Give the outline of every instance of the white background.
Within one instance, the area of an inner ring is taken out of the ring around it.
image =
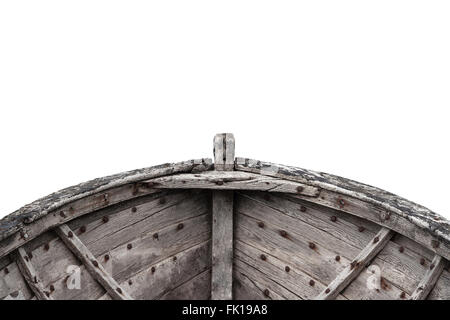
[[[450,179],[449,127],[450,87],[450,2],[446,1],[209,1],[4,1],[0,2],[0,153],[0,217],[25,204],[59,189],[94,178],[132,169],[170,162],[212,156],[212,139],[216,132],[234,132],[236,139],[236,155],[332,173],[380,187],[419,203],[449,218],[448,183]]]

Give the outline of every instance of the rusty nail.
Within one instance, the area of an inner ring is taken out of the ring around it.
[[[31,251],[30,253],[29,251],[28,256],[30,259],[30,261],[33,257],[33,255]]]
[[[158,233],[154,233],[153,236],[154,239],[158,239],[159,235],[158,237]]]
[[[105,224],[106,223],[109,221],[109,218],[106,216],[103,216],[102,220]]]
[[[421,265],[425,265],[425,260],[426,259],[422,258],[421,257],[420,262]]]
[[[61,212],[59,213],[61,217],[65,218],[66,216],[63,211],[59,211]]]
[[[307,208],[305,206],[301,206],[300,209],[301,212],[306,212]]]
[[[132,244],[130,243],[128,244],[127,245],[127,249],[130,250],[132,249]]]
[[[183,223],[181,223],[177,225],[177,229],[179,230],[183,229],[184,226]]]
[[[130,285],[132,285],[133,281],[132,283],[132,280],[129,280],[128,283]]]
[[[351,269],[354,269],[357,264],[357,262],[356,261],[352,261],[350,265]]]
[[[96,260],[92,260],[92,264],[96,267],[100,266],[99,265],[97,261]]]
[[[71,231],[69,231],[68,234],[67,234],[69,238],[72,238],[73,236],[73,232]]]
[[[260,257],[261,259],[261,260],[265,261],[266,260],[266,256],[263,254],[262,253]]]
[[[155,267],[153,267],[155,266],[151,267],[151,272],[154,273],[155,271]]]
[[[336,222],[337,221],[337,217],[335,216],[331,216],[330,220],[333,222]]]
[[[34,279],[34,283],[38,283],[38,281],[37,276],[34,276],[33,281]]]
[[[430,266],[430,270],[432,270],[435,266],[436,265],[432,264]]]
[[[52,293],[55,289],[54,285],[52,283],[52,286],[51,284],[49,288]]]
[[[175,255],[173,258],[173,261],[176,261],[177,259],[177,257]]]
[[[119,294],[122,294],[122,292],[121,288],[118,288],[116,289]]]
[[[131,211],[134,213],[138,210],[137,209],[136,207],[132,207]]]
[[[49,250],[49,245],[47,242],[44,246],[44,250],[47,251]]]
[[[399,252],[402,253],[404,252],[404,247],[402,246],[399,247]]]
[[[290,271],[290,267],[288,266],[286,266],[285,269],[286,272],[289,272]]]
[[[264,228],[264,223],[262,222],[258,222],[258,225],[260,228]]]
[[[287,232],[284,230],[280,230],[280,235],[283,237],[287,237]]]
[[[314,286],[315,285],[315,281],[311,279],[309,282],[310,287],[311,286]]]
[[[365,231],[365,227],[361,226],[358,228],[359,233],[360,232],[364,232]]]
[[[379,241],[379,237],[377,236],[373,239],[373,243],[377,243]]]
[[[327,292],[327,295],[330,291],[330,289],[328,287],[325,291],[326,294]]]
[[[336,261],[340,261],[340,257],[338,254],[335,258]]]
[[[315,249],[316,247],[316,246],[313,242],[309,242],[309,248],[311,249]]]
[[[80,229],[81,234],[82,233],[86,232],[86,226],[81,226]]]
[[[296,189],[297,193],[302,193],[304,191],[304,187],[302,186],[298,186]]]
[[[104,260],[107,261],[111,258],[110,257],[107,253],[104,257]]]
[[[400,295],[400,298],[403,299],[406,297],[405,291],[404,293],[403,291]]]
[[[29,259],[27,255],[25,255],[24,258],[26,261],[29,261]]]
[[[4,270],[6,275],[7,274],[9,273],[9,270],[6,266]]]
[[[164,205],[166,203],[166,199],[163,197],[164,198],[160,198],[158,202],[160,203],[158,204]]]
[[[265,289],[264,292],[263,292],[266,297],[267,297],[271,294],[270,293],[268,289]]]

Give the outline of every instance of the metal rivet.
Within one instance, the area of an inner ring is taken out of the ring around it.
[[[301,212],[306,212],[307,210],[308,209],[304,206],[301,206],[300,209]]]
[[[71,231],[69,231],[68,234],[67,234],[69,238],[72,238],[73,236],[73,232]]]
[[[127,249],[130,250],[132,249],[132,244],[130,243],[128,244],[127,245]]]
[[[356,261],[352,261],[350,265],[351,269],[354,269],[357,264],[357,262]]]
[[[29,251],[28,256],[30,259],[30,261],[33,257],[33,255],[31,251],[30,253]]]
[[[175,255],[173,258],[173,261],[176,261],[177,259],[177,257]]]
[[[421,257],[420,262],[421,265],[425,265],[425,260],[426,259],[422,258]]]
[[[288,266],[286,266],[285,269],[286,272],[289,272],[290,271],[290,267]]]
[[[263,254],[260,255],[261,260],[265,261],[267,259],[265,255]]]
[[[122,292],[121,288],[118,288],[116,289],[119,294],[122,294]]]
[[[297,193],[302,193],[304,191],[304,187],[302,186],[298,186],[296,189]]]
[[[326,294],[327,292],[327,295],[330,291],[330,289],[328,287],[325,291]]]
[[[315,285],[315,281],[314,280],[310,280],[309,283],[310,286],[314,286]]]
[[[336,261],[340,261],[340,257],[338,254],[335,258]]]
[[[110,257],[107,253],[104,257],[104,260],[107,261],[111,258]]]
[[[102,220],[105,224],[106,223],[109,221],[109,218],[106,216],[103,216]]]
[[[402,253],[404,252],[404,247],[402,246],[399,247],[399,252]]]
[[[335,216],[331,216],[330,219],[332,222],[336,222],[337,221],[337,217]]]
[[[364,232],[365,231],[365,227],[361,226],[358,228],[359,233],[360,232]]]
[[[92,264],[96,267],[100,266],[99,265],[97,261],[96,260],[92,260]]]
[[[263,292],[266,297],[267,297],[271,294],[270,293],[268,289],[265,289],[264,292]]]
[[[86,232],[86,226],[81,226],[80,229],[81,234],[82,233]]]
[[[131,210],[134,214],[137,210],[137,208],[136,207],[132,207]]]
[[[155,267],[153,267],[155,266],[151,267],[151,272],[154,273],[155,271]]]
[[[260,228],[264,228],[264,223],[262,222],[258,222],[258,225]]]
[[[377,236],[373,239],[373,243],[377,243],[379,241],[379,237]]]
[[[279,232],[282,237],[287,237],[287,232],[284,230],[280,230],[280,232]]]
[[[49,245],[47,242],[44,246],[44,250],[47,251],[49,250]]]
[[[131,286],[133,282],[131,281],[133,280],[129,280],[128,283],[130,286]]]
[[[181,223],[177,225],[177,229],[179,230],[183,229],[184,225],[185,224]]]
[[[158,239],[159,235],[158,237],[158,233],[154,233],[153,236],[154,239]]]
[[[59,211],[61,212],[59,213],[61,217],[65,218],[66,216],[63,211]]]
[[[400,295],[400,298],[403,299],[406,297],[405,291],[404,293],[403,291]]]
[[[55,291],[55,288],[53,284],[49,286],[49,288],[51,292]]]
[[[4,270],[5,274],[9,274],[9,270],[6,266]]]
[[[309,242],[309,248],[311,249],[315,249],[316,247],[316,246],[313,242]]]
[[[164,205],[166,203],[166,199],[164,198],[160,198],[158,202],[159,202],[160,205]]]

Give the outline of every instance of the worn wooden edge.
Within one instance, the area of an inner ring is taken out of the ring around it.
[[[120,300],[134,300],[114,279],[104,268],[101,263],[99,263],[95,257],[90,251],[75,234],[67,225],[61,225],[55,229],[56,232],[61,239],[74,255],[81,261],[93,278],[99,282],[113,299]]]
[[[214,162],[215,170],[222,171],[230,171],[234,170],[235,148],[235,139],[233,133],[221,133],[215,135],[213,143],[214,143],[214,147],[213,151],[214,155]]]
[[[440,255],[435,255],[430,266],[430,268],[426,273],[411,296],[409,300],[425,300],[433,288],[440,277],[444,269],[445,265],[445,261]]]
[[[383,227],[377,234],[345,269],[319,294],[314,300],[329,300],[333,299],[346,287],[358,276],[366,265],[368,263],[382,250],[395,233],[391,230]]]
[[[22,247],[17,250],[17,259],[16,261],[20,272],[24,278],[30,288],[39,300],[52,300],[50,293],[46,293],[43,286],[33,265],[30,258]]]
[[[320,189],[316,187],[309,186],[298,182],[275,178],[247,172],[237,171],[209,171],[195,174],[189,173],[185,173],[151,179],[144,181],[153,188],[158,189],[200,189],[223,190],[248,190],[274,192],[278,192],[296,194],[315,197],[319,195]]]
[[[29,204],[6,216],[0,220],[0,242],[13,234],[20,232],[22,228],[70,203],[83,198],[117,187],[138,182],[149,179],[162,176],[185,172],[201,172],[213,169],[212,159],[203,158],[176,163],[164,164],[146,168],[129,171],[92,180],[73,186],[66,188],[39,199]],[[0,257],[3,255],[0,251]]]
[[[255,173],[295,181],[361,200],[379,207],[403,217],[418,227],[425,230],[437,238],[450,244],[450,221],[425,207],[378,188],[348,179],[325,173],[305,169],[266,162],[245,158],[236,158],[235,165],[235,170]]]

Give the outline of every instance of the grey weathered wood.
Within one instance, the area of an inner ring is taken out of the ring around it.
[[[450,271],[448,271],[444,269],[441,275],[436,283],[434,287],[428,296],[427,299],[432,300],[450,300]]]
[[[232,277],[233,255],[233,198],[234,196],[232,191],[213,191],[212,234],[212,269],[211,292],[211,298],[214,300],[232,300]]]
[[[210,171],[196,174],[182,174],[174,175],[147,180],[146,182],[152,185],[152,188],[159,189],[201,189],[224,190],[249,190],[273,192],[283,193],[298,194],[315,197],[319,195],[320,189],[296,182],[245,172],[229,171]]]
[[[56,232],[67,246],[82,262],[91,275],[98,281],[113,298],[123,300],[132,300],[131,296],[120,286],[95,258],[95,257],[66,224],[56,228]]]
[[[215,170],[224,171],[222,170],[229,171],[234,169],[234,160],[235,142],[233,134],[229,133],[225,133],[221,134],[217,134],[214,138],[214,166]]]
[[[4,298],[16,292],[20,291],[25,299],[29,299],[33,296],[33,292],[31,291],[19,269],[17,263],[13,261],[0,271],[0,297]]]
[[[418,286],[411,296],[410,300],[422,300],[426,299],[428,295],[431,291],[435,285],[437,281],[441,275],[445,265],[445,261],[440,255],[435,255],[432,261],[430,268],[420,282]],[[431,265],[433,267],[431,270]]]
[[[39,300],[53,300],[45,291],[39,278],[37,273],[32,264],[29,257],[23,248],[19,248],[17,256],[17,264],[24,278],[28,284],[31,289]]]
[[[386,228],[382,228],[378,234],[374,238],[347,267],[314,299],[319,300],[330,300],[335,298],[346,286],[350,284],[353,279],[361,272],[366,264],[378,254],[389,241],[393,235],[392,231]]]

